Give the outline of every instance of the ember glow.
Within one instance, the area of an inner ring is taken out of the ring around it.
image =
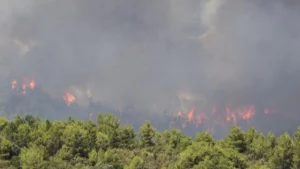
[[[234,109],[233,110],[230,106],[226,106],[226,111],[227,121],[233,121],[233,122],[236,126],[236,123],[237,117],[244,120],[248,120],[252,118],[255,114],[255,109],[254,105],[250,105],[248,106],[244,106],[238,107]]]
[[[21,89],[20,93],[21,95],[25,95],[26,93],[27,88],[31,89],[32,90],[36,87],[36,83],[35,80],[27,78],[24,78],[22,82],[20,87]],[[18,80],[12,80],[11,83],[11,88],[15,90],[16,89],[18,88]]]
[[[32,79],[27,78],[23,78],[23,80],[19,87],[18,84],[18,80],[15,80],[15,79],[11,81],[11,88],[17,92],[17,93],[25,96],[27,92],[27,89],[34,90],[36,87],[36,81]],[[66,90],[65,89],[63,98],[67,105],[69,106],[73,103],[75,102],[75,97],[70,91]]]
[[[222,106],[219,104],[212,104],[210,100],[206,100],[205,95],[198,95],[193,93],[181,91],[178,95],[178,100],[179,105],[177,113],[171,112],[170,127],[181,127],[182,129],[193,126],[197,128],[200,127],[204,127],[207,132],[212,132],[216,131],[216,126],[227,127],[234,125],[240,125],[240,124],[251,120],[255,115],[260,114],[268,115],[276,111],[275,109],[268,107],[258,109],[254,104],[236,104],[228,98],[229,103],[233,104],[225,104]],[[33,90],[36,86],[36,81],[32,79],[27,78],[23,78],[22,84],[21,82],[19,87],[18,84],[18,80],[11,80],[11,88],[21,94],[25,96],[27,89]],[[64,91],[63,99],[68,106],[75,102],[76,98],[68,89]],[[89,119],[92,120],[92,113],[89,114]]]
[[[176,123],[180,123],[181,128],[185,128],[189,125],[194,125],[197,127],[201,126],[199,125],[204,125],[208,132],[213,132],[216,126],[226,126],[237,125],[243,122],[244,121],[245,122],[250,120],[256,115],[258,111],[256,109],[255,105],[251,104],[246,105],[234,106],[226,105],[224,108],[220,107],[217,109],[216,107],[212,107],[211,111],[206,111],[200,112],[196,109],[195,109],[194,105],[191,106],[191,110],[188,112],[183,112],[181,109],[176,115],[176,120],[171,120],[173,121],[169,124],[172,125],[176,125]],[[264,114],[268,114],[270,113],[272,109],[270,108],[265,108],[260,112]]]
[[[191,110],[188,115],[188,119],[189,121],[193,121],[194,115],[194,106],[192,106]]]
[[[22,95],[26,94],[26,90],[27,88],[32,89],[34,89],[36,85],[36,84],[35,80],[26,78],[24,78],[22,85],[22,90],[21,94],[24,94]]]
[[[29,88],[34,89],[36,85],[36,82],[33,80],[32,79],[29,83]]]
[[[64,100],[69,107],[71,104],[75,102],[75,96],[73,94],[66,90],[64,93],[65,95],[63,97]]]
[[[171,121],[170,126],[177,126],[178,122],[183,129],[191,125],[194,126],[199,127],[200,125],[207,129],[207,131],[215,131],[215,126],[222,126],[222,127],[241,124],[241,123],[249,121],[257,114],[269,114],[271,111],[274,112],[274,109],[267,107],[262,109],[258,109],[254,104],[237,104],[229,98],[224,100],[228,103],[223,105],[221,104],[213,104],[212,101],[214,100],[207,100],[205,96],[200,94],[200,95],[183,90],[178,93],[178,99],[180,103],[180,107],[178,111],[174,117],[173,115]]]
[[[183,129],[192,126],[197,127],[203,127],[209,132],[214,132],[216,126],[220,126],[224,127],[234,125],[238,125],[244,122],[249,121],[257,114],[261,114],[268,115],[276,111],[275,109],[268,107],[263,108],[262,110],[258,110],[254,104],[241,104],[243,105],[236,104],[224,104],[224,107],[217,104],[213,106],[207,106],[212,105],[208,99],[207,101],[204,95],[199,95],[192,93],[184,91],[180,91],[178,95],[179,106],[177,113],[171,112],[170,127],[175,127],[177,126],[183,128]],[[17,79],[11,80],[11,88],[21,94],[25,96],[27,89],[33,90],[36,86],[36,81],[32,79],[27,78],[23,78],[22,84],[21,82],[19,87]],[[68,106],[69,106],[76,101],[75,96],[68,90],[64,91],[63,99]],[[92,113],[89,114],[89,119],[92,120]],[[231,101],[230,101],[230,103],[235,103]],[[227,99],[230,100],[230,98]]]
[[[12,80],[11,84],[11,88],[14,89],[15,89],[17,84],[17,80]]]

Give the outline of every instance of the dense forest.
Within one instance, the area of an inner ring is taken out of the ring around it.
[[[253,128],[243,131],[240,127],[236,126],[231,127],[226,137],[220,140],[215,140],[208,132],[200,132],[196,133],[194,138],[185,135],[178,129],[172,129],[161,132],[156,130],[148,120],[140,127],[139,131],[135,132],[132,126],[128,126],[122,125],[116,117],[108,113],[104,114],[98,114],[97,122],[76,120],[70,117],[68,120],[60,121],[56,121],[42,120],[31,115],[27,115],[23,117],[17,116],[12,122],[4,117],[0,117],[0,168],[15,169],[19,168],[28,169],[97,169],[195,169],[279,169],[300,168],[300,128],[296,131],[292,137],[288,133],[284,133],[280,136],[276,137],[271,133],[266,135],[259,133]]]

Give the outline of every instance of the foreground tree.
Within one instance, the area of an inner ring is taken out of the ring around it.
[[[24,117],[16,116],[15,120],[10,121],[5,118],[0,118],[0,168],[15,169],[23,168],[34,169],[70,169],[94,169],[98,168],[107,169],[150,169],[154,168],[169,169],[184,169],[189,168],[196,169],[200,168],[211,169],[295,169],[300,168],[300,128],[296,131],[292,139],[287,132],[277,138],[271,133],[265,135],[252,128],[245,132],[237,126],[231,127],[228,134],[224,139],[216,140],[207,132],[198,132],[193,139],[177,129],[166,130],[162,132],[156,131],[148,120],[142,125],[137,133],[135,133],[133,127],[122,125],[118,119],[110,114],[99,114],[97,122],[76,120],[71,118],[65,121],[59,121],[51,122],[47,120],[43,121],[38,118],[28,115]]]
[[[40,147],[33,144],[34,145],[30,145],[28,148],[24,148],[21,150],[20,157],[21,167],[24,169],[39,169],[43,167],[44,163],[45,152],[43,147]]]
[[[153,139],[155,135],[155,131],[153,127],[150,122],[151,121],[146,121],[140,128],[139,137],[140,135],[140,142],[142,147],[146,147],[153,146],[154,144]]]
[[[292,141],[288,133],[284,133],[284,134],[280,136],[277,140],[276,145],[274,149],[272,154],[273,154],[270,159],[270,166],[275,169],[281,169],[292,168],[294,164],[293,157],[294,159],[294,154],[292,145]]]

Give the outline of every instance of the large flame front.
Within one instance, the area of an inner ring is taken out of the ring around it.
[[[185,101],[180,103],[183,104],[177,114],[175,119],[170,123],[173,125],[175,121],[180,122],[182,128],[186,128],[188,124],[192,124],[197,127],[201,124],[205,125],[208,131],[214,131],[214,127],[218,125],[224,126],[231,125],[236,125],[240,121],[247,121],[253,118],[257,111],[255,105],[253,104],[234,105],[228,104],[224,106],[214,106],[210,108],[203,104],[200,99],[195,100],[194,98],[190,97],[183,97],[181,94],[179,98],[180,99]],[[268,114],[276,110],[269,108],[264,108],[260,113]],[[187,106],[190,107],[190,111],[186,109]],[[187,92],[185,95],[189,95]],[[198,104],[197,106],[193,104]],[[199,105],[197,102],[200,102]],[[192,105],[189,104],[192,103]]]
[[[68,91],[66,89],[64,93],[66,94],[63,96],[63,98],[68,106],[69,106],[73,103],[75,102],[75,98],[74,95],[71,95],[73,94]]]
[[[178,97],[181,104],[180,109],[174,118],[169,125],[176,125],[175,121],[180,122],[182,128],[186,127],[190,124],[195,125],[197,128],[200,124],[205,126],[208,131],[214,131],[214,127],[219,125],[223,126],[232,125],[236,125],[241,121],[247,121],[251,119],[258,112],[254,104],[234,105],[228,104],[224,106],[214,106],[209,108],[206,104],[205,97],[201,96],[201,97],[195,94],[191,94],[187,92],[180,92]],[[27,88],[33,89],[37,86],[35,80],[27,78],[25,77],[18,87],[18,80],[15,79],[11,81],[11,88],[21,94],[25,96]],[[75,97],[69,90],[65,90],[64,93],[63,98],[67,105],[69,106],[76,101]],[[267,107],[260,111],[267,115],[276,111],[272,108]],[[90,120],[92,119],[92,112],[89,116]]]
[[[187,125],[187,123],[193,124],[197,127],[201,124],[205,123],[209,125],[208,130],[212,131],[214,127],[213,125],[215,124],[224,126],[225,125],[229,124],[233,125],[237,125],[238,120],[245,120],[245,121],[249,120],[254,117],[255,113],[256,115],[256,110],[254,105],[250,104],[251,105],[235,106],[231,106],[227,105],[222,109],[221,107],[218,111],[215,106],[214,108],[213,106],[211,113],[203,112],[195,112],[198,110],[195,110],[194,106],[192,106],[190,111],[185,113],[186,112],[179,111],[176,116],[177,120],[181,121],[181,125],[184,129]],[[265,114],[269,113],[270,108],[264,108]]]

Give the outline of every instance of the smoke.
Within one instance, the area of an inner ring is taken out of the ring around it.
[[[236,104],[255,103],[258,107],[274,106],[279,115],[270,120],[289,118],[278,127],[278,122],[267,124],[261,122],[259,117],[252,120],[253,124],[264,129],[270,129],[278,131],[294,128],[296,123],[291,124],[288,120],[298,118],[298,102],[300,97],[299,64],[300,25],[298,21],[299,15],[299,3],[292,1],[273,1],[268,2],[256,0],[252,1],[240,0],[193,0],[181,1],[169,0],[165,1],[153,0],[108,0],[101,1],[95,0],[86,1],[76,0],[49,0],[41,1],[33,0],[21,2],[14,0],[0,0],[0,42],[1,86],[7,86],[12,78],[33,77],[42,90],[52,97],[61,99],[65,89],[70,90],[76,97],[76,103],[83,107],[87,107],[92,100],[117,109],[126,109],[131,106],[143,116],[147,113],[160,114],[165,111],[172,112],[178,101],[177,94],[178,90],[188,90],[204,97],[209,106],[231,103]]]
[[[253,99],[262,101],[267,100],[274,100],[274,97],[284,97],[286,91],[289,98],[286,102],[290,102],[297,93],[297,87],[299,82],[297,73],[300,71],[298,67],[299,61],[297,55],[299,51],[297,44],[299,40],[299,34],[297,30],[299,26],[296,20],[299,14],[296,7],[294,10],[288,3],[274,2],[264,5],[255,1],[251,2],[241,1],[227,1],[219,11],[218,21],[209,28],[211,28],[205,36],[201,38],[209,57],[204,59],[205,67],[203,70],[210,79],[210,83],[214,85],[219,89],[224,87],[227,91],[231,90],[236,95],[248,96]]]

